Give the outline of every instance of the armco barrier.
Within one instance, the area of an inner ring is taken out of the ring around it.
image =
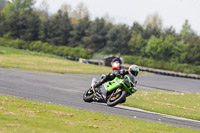
[[[186,74],[181,73],[180,75],[180,73],[172,72],[165,71],[156,69],[155,71],[155,69],[147,68],[140,67],[140,71],[142,71],[158,74],[163,75],[176,77],[187,78],[200,80],[200,76],[199,75],[195,75],[194,77],[194,75]],[[102,65],[103,65],[103,63],[99,61],[95,61],[87,60],[88,65],[89,64]],[[79,59],[80,58],[70,57],[69,56],[67,57],[61,56],[69,60],[78,61]],[[130,65],[124,65],[123,64],[122,69],[128,69],[128,66]],[[56,55],[59,56],[61,55]]]
[[[140,71],[142,71],[158,74],[163,75],[176,77],[185,78],[195,79],[200,80],[200,76],[195,76],[187,74],[171,72],[160,70],[155,70],[150,68],[146,68],[140,67]],[[98,62],[92,63],[92,62],[91,60],[91,64],[102,65],[103,65],[102,62],[96,63]],[[128,67],[124,65],[123,64],[122,69],[128,69]],[[88,63],[90,63],[89,61]]]
[[[195,76],[187,74],[181,74],[173,72],[169,72],[165,71],[162,70],[162,71],[150,69],[151,68],[147,69],[149,68],[142,68],[141,66],[140,71],[143,71],[157,74],[169,76],[178,77],[185,78],[196,79],[200,80],[200,76]],[[128,69],[128,67],[127,66],[123,66],[123,68]]]
[[[144,71],[153,73],[163,75],[177,77],[185,78],[198,79],[200,80],[200,76],[196,76],[185,74],[179,74],[171,72],[165,72],[156,70],[144,69],[140,68],[140,71]]]

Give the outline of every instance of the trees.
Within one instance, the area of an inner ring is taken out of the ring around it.
[[[69,46],[74,47],[81,47],[85,46],[82,44],[84,43],[83,38],[86,37],[86,32],[87,32],[89,27],[90,27],[91,22],[89,16],[89,12],[87,8],[84,3],[79,3],[73,11],[71,11],[71,6],[67,5],[65,7],[68,12],[70,9],[70,18],[73,26],[73,30],[70,33],[71,37],[70,39]]]
[[[0,36],[4,36],[2,35],[4,34],[6,29],[5,16],[4,14],[0,12]]]
[[[37,8],[35,12],[39,15],[37,16],[39,16],[41,21],[44,22],[48,20],[49,15],[48,10],[49,6],[46,0],[43,0],[40,4],[38,10]]]
[[[106,45],[106,35],[110,28],[110,25],[105,23],[105,20],[101,18],[101,19],[98,18],[96,19],[92,22],[91,22],[90,26],[86,32],[86,36],[84,37],[83,38],[83,44],[84,48],[87,48],[93,51],[94,52],[96,52],[102,50]]]
[[[133,29],[132,34],[130,41],[129,40],[128,45],[130,49],[130,51],[131,51],[133,55],[141,55],[139,56],[144,55],[145,52],[146,40],[144,39],[143,38],[141,34],[141,33],[136,34],[138,33],[134,30]]]
[[[141,26],[138,22],[134,22],[132,28],[131,26],[131,30],[133,30],[138,34],[139,33],[143,34],[144,30],[142,26],[142,24]]]
[[[146,54],[150,57],[158,60],[162,59],[162,58],[161,47],[160,49],[161,45],[162,47],[163,37],[158,38],[154,36],[152,36],[149,40],[145,49]]]
[[[7,17],[11,16],[13,14],[11,13],[17,12],[21,13],[19,14],[24,13],[29,13],[33,10],[33,6],[35,2],[35,0],[13,0],[11,1],[7,1],[7,3],[3,9],[2,11],[6,16]]]
[[[114,25],[108,32],[106,36],[107,41],[106,42],[106,46],[105,46],[103,51],[108,54],[127,54],[131,51],[128,48],[128,42],[130,39],[131,34],[129,33],[131,33],[129,29],[126,25]]]
[[[39,39],[39,35],[40,27],[41,22],[38,15],[33,12],[29,13],[24,13],[19,16],[20,18],[20,19],[18,23],[19,27],[20,25],[19,33],[20,38],[19,36],[19,38],[24,40],[27,41],[35,41]]]
[[[182,27],[182,30],[180,31],[179,38],[186,43],[188,43],[188,48],[186,49],[185,58],[185,63],[190,63],[196,65],[200,65],[200,37],[191,29],[191,25],[190,25],[188,20],[186,19]]]
[[[0,12],[5,5],[6,3],[6,0],[0,0]]]
[[[84,46],[84,42],[83,38],[86,37],[86,31],[87,33],[91,23],[88,17],[86,17],[80,20],[79,21],[79,22],[73,25],[73,32],[72,30],[71,35],[70,43],[69,45],[73,47],[81,46],[82,47]]]
[[[39,36],[40,24],[40,20],[38,16],[33,12],[29,13],[21,13],[18,11],[14,11],[11,16],[6,19],[4,23],[6,23],[6,27],[3,28],[5,28],[4,33],[5,34],[9,32],[11,33],[11,37],[14,38],[18,38],[29,41],[34,41],[39,39],[38,36]]]
[[[1,24],[2,33],[0,33],[1,35],[6,34],[9,32],[12,38],[19,38],[25,40],[31,41],[38,40],[38,37],[40,25],[40,20],[38,16],[33,12],[32,13],[34,2],[36,1],[32,0],[11,0],[13,1],[8,1],[1,13],[4,18],[3,22]]]
[[[118,51],[115,52],[118,53],[119,53],[123,55],[126,55],[130,53],[130,50],[128,46],[128,41],[130,40],[131,36],[131,32],[128,26],[123,24],[124,25],[120,25],[120,29],[119,36],[117,39],[117,40],[119,44]]]
[[[10,17],[5,20],[6,25],[7,23],[6,27],[6,31],[5,29],[4,34],[8,33],[9,31],[10,33],[12,38],[20,38],[20,30],[22,26],[21,27],[20,18],[20,13],[17,11],[15,11]]]
[[[70,17],[72,18],[72,22],[73,24],[77,24],[79,21],[85,18],[89,18],[89,13],[88,9],[84,3],[79,3],[75,9],[76,10],[73,10]]]
[[[172,27],[162,28],[162,18],[156,13],[148,16],[142,26],[139,22],[134,22],[132,28],[124,24],[113,24],[112,18],[111,20],[107,14],[101,18],[96,18],[95,20],[91,20],[87,7],[82,2],[73,10],[69,4],[62,5],[61,9],[55,14],[48,15],[48,3],[44,0],[41,4],[40,8],[38,9],[33,8],[35,0],[9,0],[2,10],[0,8],[0,36],[8,38],[17,38],[29,41],[35,41],[40,40],[45,43],[47,42],[52,45],[59,45],[60,50],[65,44],[66,46],[83,48],[88,50],[92,53],[97,52],[105,54],[135,55],[140,56],[140,60],[144,57],[154,58],[154,59],[173,62],[188,63],[196,65],[200,65],[200,36],[198,35],[192,30],[188,20],[185,20],[182,29],[180,33],[176,33],[175,29]],[[0,0],[0,3],[6,0]],[[38,43],[34,45],[39,45]]]
[[[166,28],[165,28],[162,34],[164,36],[172,35],[173,36],[177,36],[175,29],[171,26]]]
[[[71,32],[73,27],[72,26],[70,19],[67,12],[63,13],[60,9],[57,14],[54,17],[53,15],[49,21],[47,40],[50,43],[56,45],[67,45],[69,42],[70,36],[71,38],[70,32]]]
[[[179,35],[181,40],[184,40],[184,42],[188,42],[191,37],[195,34],[193,30],[192,30],[188,20],[186,19],[182,27],[182,30],[181,30]]]
[[[68,13],[68,16],[71,17],[72,8],[71,5],[66,4],[62,4],[60,10],[64,13]]]
[[[188,44],[188,48],[186,49],[185,58],[185,63],[197,65],[200,65],[200,37],[196,36],[193,36],[189,39]]]
[[[154,36],[152,36],[148,42],[146,47],[145,50],[146,54],[150,57],[159,60],[170,61],[177,62],[181,62],[181,60],[183,60],[185,52],[185,48],[187,45],[182,41],[176,41],[176,38],[174,36],[170,35],[169,35],[165,38],[162,36],[158,38]]]
[[[145,21],[143,26],[144,28],[143,37],[144,39],[148,39],[152,36],[160,37],[159,36],[161,35],[162,29],[162,20],[160,16],[159,17],[158,13],[154,13],[154,14],[147,16],[146,20]]]

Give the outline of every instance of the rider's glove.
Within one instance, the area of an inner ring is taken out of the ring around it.
[[[96,88],[100,86],[101,84],[102,86],[102,82],[100,81],[99,81],[92,87]]]
[[[101,77],[102,81],[104,79],[106,79],[106,75],[104,74],[102,74]]]
[[[128,74],[128,71],[126,70],[120,70],[119,74],[120,73],[122,75]]]

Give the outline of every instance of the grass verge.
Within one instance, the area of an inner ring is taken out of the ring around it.
[[[52,72],[63,73],[78,73],[97,74],[105,74],[111,72],[111,68],[109,67],[95,65],[89,64],[85,64],[72,61],[59,57],[47,54],[40,53],[27,51],[25,50],[13,49],[15,48],[1,47],[0,45],[0,67],[8,68],[10,67],[19,68],[30,69],[35,70]]]
[[[132,96],[128,97],[126,102],[122,105],[124,105],[150,111],[155,112],[172,115],[181,117],[188,118],[200,121],[200,94],[186,93],[175,92],[163,91],[138,91]]]
[[[103,132],[115,133],[122,132],[124,133],[129,132],[146,133],[150,133],[154,132],[159,133],[178,132],[183,133],[194,132],[192,133],[199,132],[199,130],[188,129],[171,126],[152,122],[147,122],[128,118],[120,117],[87,111],[79,110],[57,105],[36,102],[14,98],[6,96],[0,96],[0,132],[6,133],[9,132],[42,132],[54,133],[56,132],[63,133],[61,132],[77,133],[82,132],[80,133],[96,132],[94,133]]]
[[[4,47],[0,47],[0,67],[4,67],[9,68],[7,67],[22,68],[36,70],[47,71],[61,73],[78,73],[97,74],[108,73],[112,70],[108,67],[77,63],[78,62],[71,61],[58,57],[52,55],[33,52]],[[180,93],[175,92],[157,91],[138,91],[132,96],[134,97],[129,97],[124,105],[139,108],[150,111],[167,114],[198,120],[200,120],[200,94]]]

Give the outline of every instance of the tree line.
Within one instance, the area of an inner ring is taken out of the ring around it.
[[[19,39],[29,42],[40,41],[55,46],[65,46],[73,48],[81,48],[87,50],[91,54],[97,53],[104,54],[126,55],[131,56],[135,56],[139,58],[147,58],[166,62],[181,63],[196,65],[200,65],[200,37],[191,27],[187,19],[183,23],[181,31],[177,34],[173,26],[169,27],[163,27],[161,17],[156,13],[148,16],[143,24],[141,24],[135,21],[131,27],[125,24],[116,24],[106,15],[100,18],[91,19],[87,7],[81,2],[76,8],[72,10],[71,6],[66,4],[59,9],[57,13],[53,14],[48,14],[48,3],[44,1],[41,4],[40,8],[34,8],[35,0],[13,0],[11,1],[7,1],[4,6],[0,5],[0,38]],[[5,0],[1,0],[0,3],[4,3]]]

